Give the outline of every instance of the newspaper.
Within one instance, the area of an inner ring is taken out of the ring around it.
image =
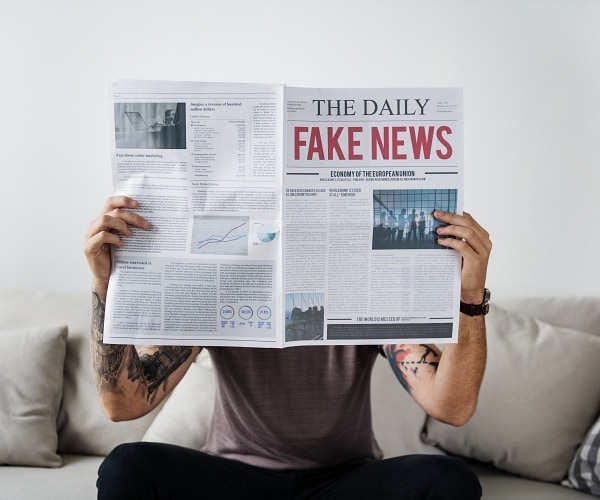
[[[105,340],[109,343],[265,347],[301,345],[457,342],[461,259],[457,252],[437,244],[434,209],[461,213],[463,193],[463,148],[462,93],[461,89],[421,88],[348,89],[298,88],[281,85],[175,82],[119,80],[110,84],[114,190],[140,201],[136,211],[152,223],[151,231],[136,229],[113,254],[113,267],[107,298]]]

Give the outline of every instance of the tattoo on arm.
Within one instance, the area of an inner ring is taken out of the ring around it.
[[[133,346],[104,344],[103,340],[105,309],[105,305],[95,291],[93,297],[92,336],[93,347],[92,352],[92,358],[95,374],[96,383],[98,390],[117,391],[117,381],[125,359],[128,359],[126,368],[128,379],[133,382],[138,381],[144,389],[147,399],[151,400],[158,388],[163,384],[165,385],[170,375],[189,358],[193,351],[192,347],[184,346],[159,346],[156,351],[150,354],[146,353],[138,355]]]
[[[141,363],[142,373],[134,374],[130,373],[130,379],[135,381],[135,377],[142,375],[147,383],[147,395],[149,400],[162,383],[166,386],[167,378],[188,359],[192,352],[192,348],[187,346],[160,346],[157,351],[151,354],[142,354],[139,359]]]
[[[439,363],[439,354],[429,346],[421,343],[418,347],[406,344],[391,344],[385,346],[385,352],[388,360],[396,376],[404,388],[410,393],[413,387],[413,383],[420,375],[420,370],[427,366],[436,371]]]
[[[92,335],[92,362],[95,374],[96,385],[98,390],[104,390],[115,391],[118,373],[124,359],[126,346],[124,345],[118,345],[104,344],[103,339],[105,311],[105,305],[97,293],[93,291],[93,303],[91,333]]]

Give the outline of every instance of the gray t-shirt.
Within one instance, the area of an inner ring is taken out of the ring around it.
[[[217,375],[216,405],[204,450],[211,454],[244,462],[256,466],[281,470],[314,468],[371,461],[380,458],[382,454],[372,431],[370,395],[370,380],[372,368],[378,352],[377,346],[299,346],[280,349],[208,347]]]

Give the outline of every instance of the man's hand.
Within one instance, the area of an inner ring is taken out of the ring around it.
[[[468,303],[480,303],[483,297],[489,257],[492,247],[492,243],[489,237],[489,233],[477,223],[469,213],[465,212],[461,215],[440,211],[434,211],[434,218],[449,225],[437,228],[439,244],[457,250],[461,255],[463,259],[461,280],[462,284],[461,293],[461,301]]]
[[[114,196],[108,199],[100,214],[90,223],[83,246],[83,250],[94,278],[94,288],[100,293],[105,292],[111,272],[111,247],[119,247],[123,246],[122,236],[131,236],[132,232],[129,225],[147,230],[151,227],[149,222],[131,210],[138,208],[138,202],[125,196]]]

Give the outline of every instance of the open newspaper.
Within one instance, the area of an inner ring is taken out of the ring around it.
[[[437,244],[435,209],[461,213],[463,193],[463,148],[462,93],[461,89],[421,88],[348,89],[296,88],[283,85],[134,81],[115,81],[110,86],[114,191],[139,200],[138,212],[152,223],[151,231],[136,230],[113,255],[113,268],[107,299],[105,340],[110,343],[274,347],[300,345],[453,342],[457,340],[460,288],[460,254]]]

